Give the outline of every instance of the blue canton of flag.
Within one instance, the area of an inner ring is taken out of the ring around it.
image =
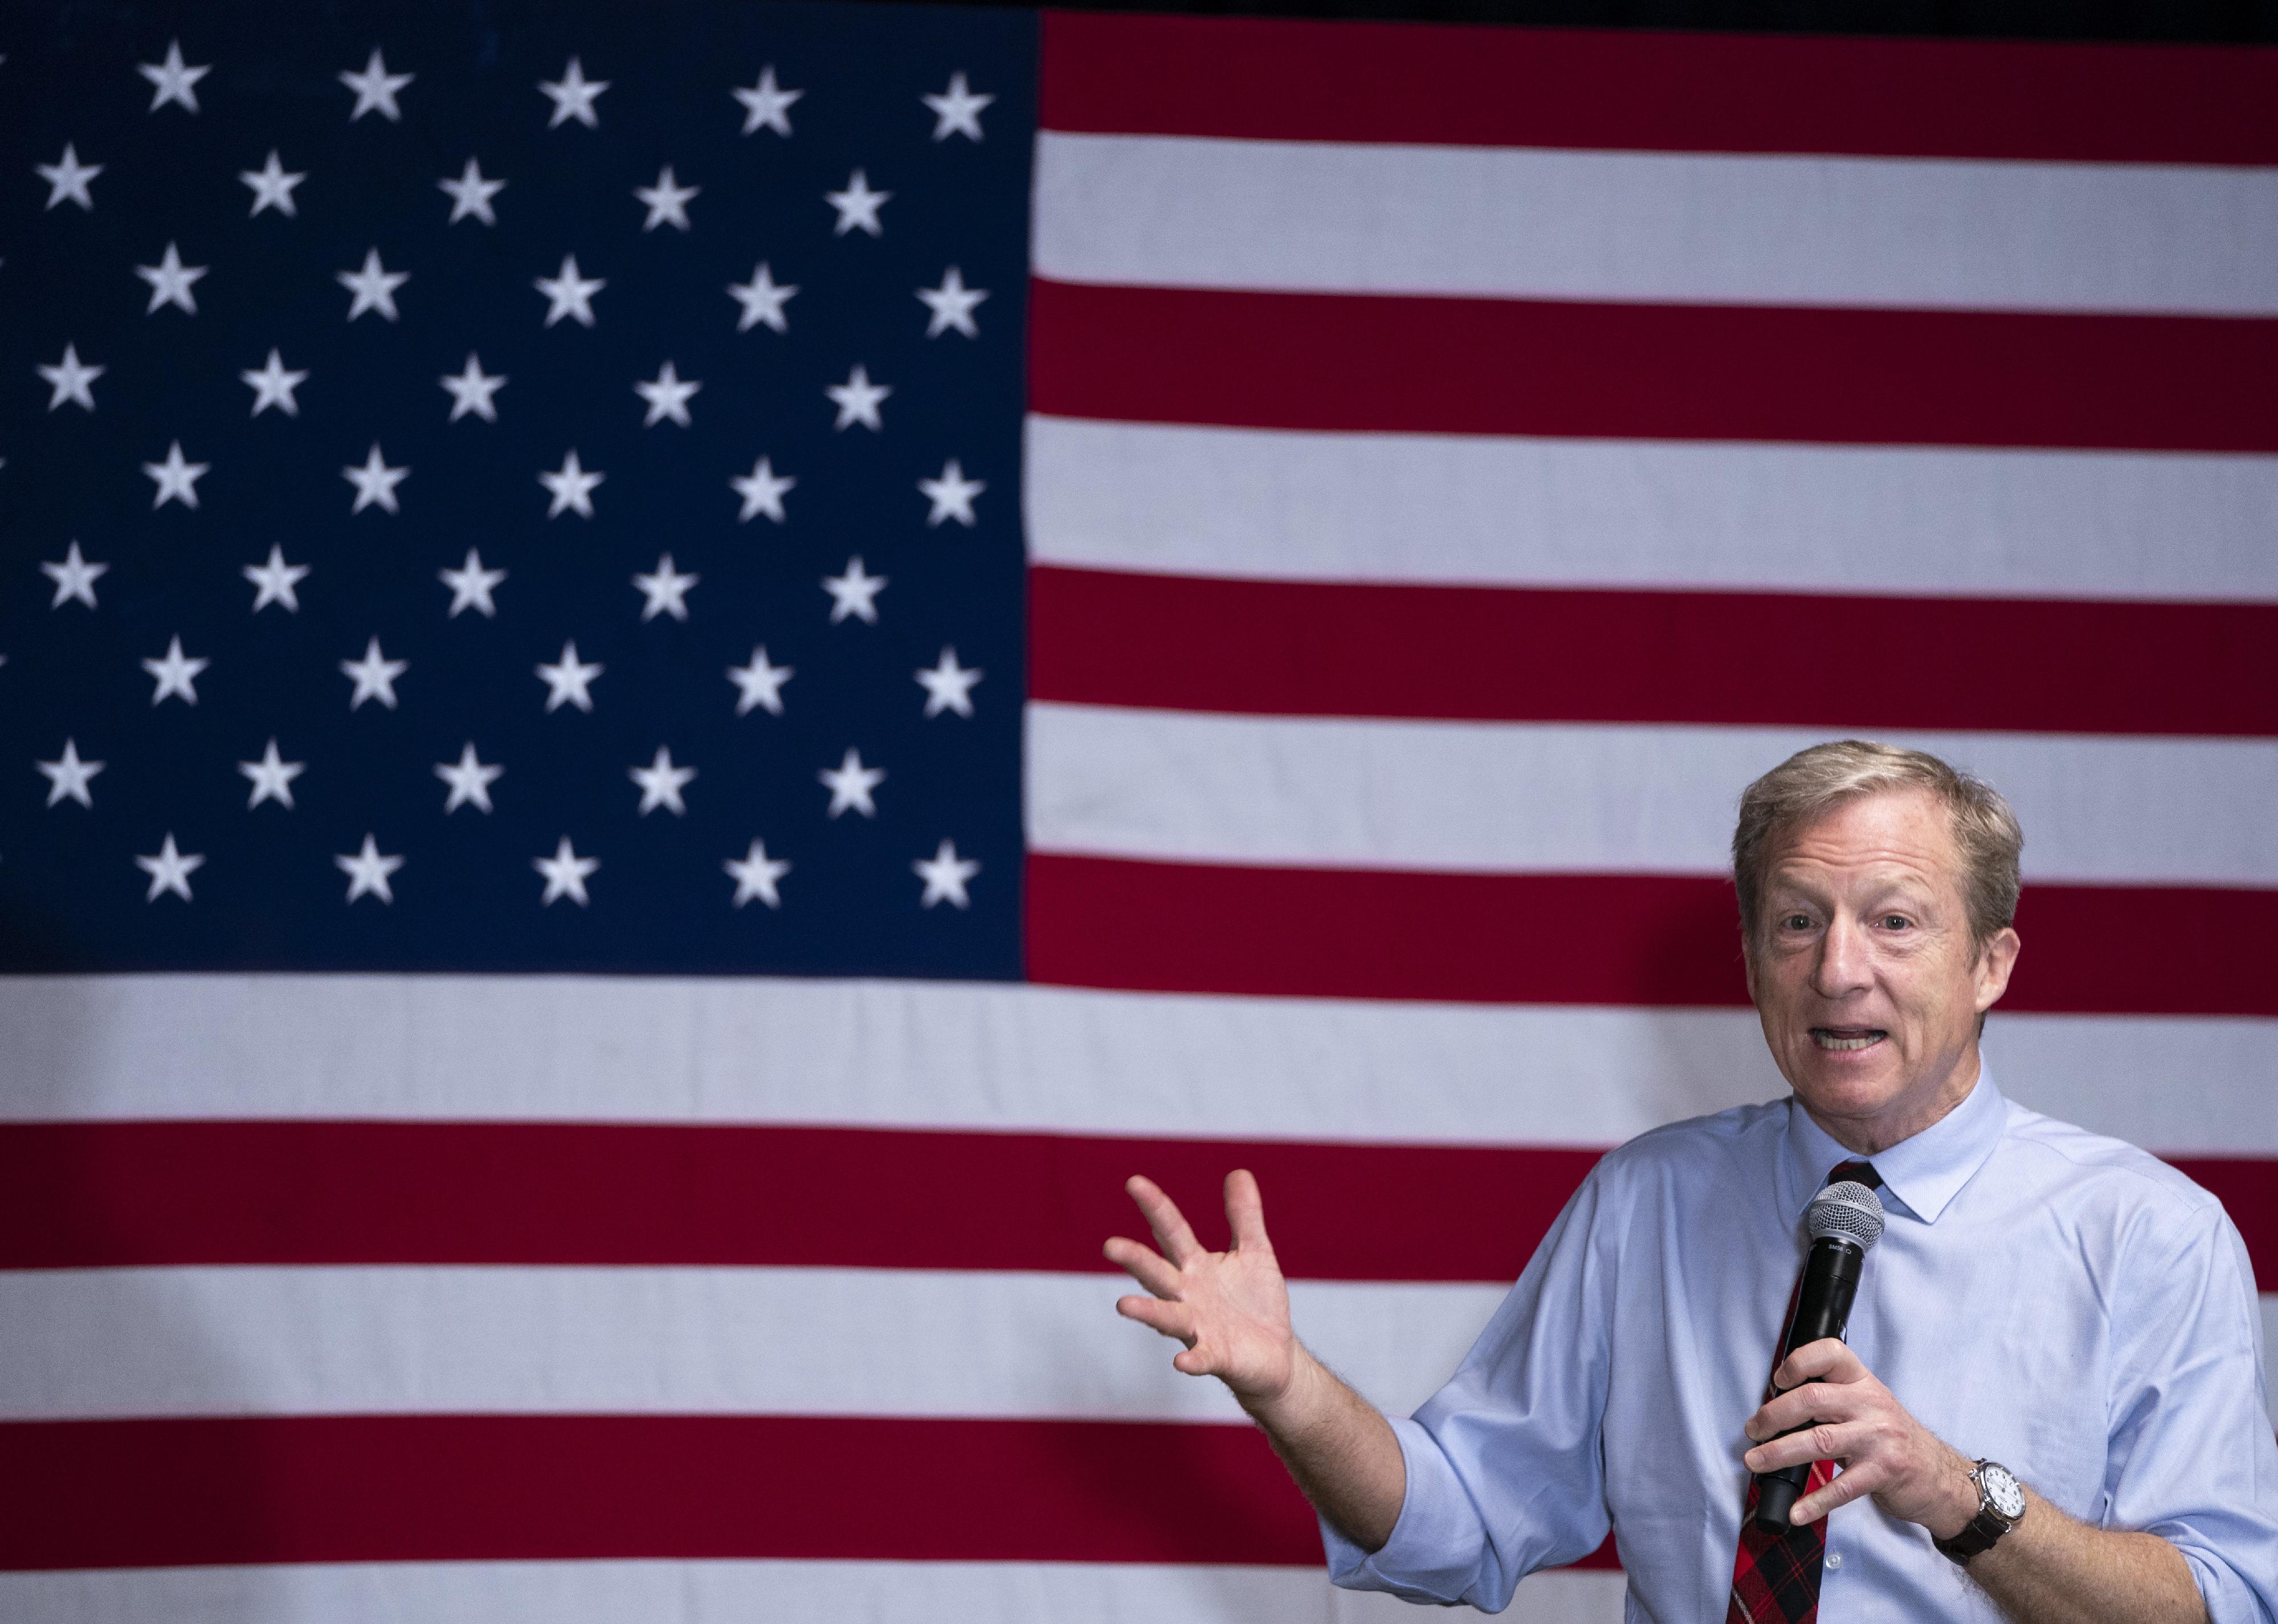
[[[593,4],[488,6],[18,8],[0,32],[0,145],[15,173],[0,195],[0,968],[671,970],[1015,977],[1020,972],[1022,550],[1018,498],[1036,23],[1025,14],[793,5],[663,9]]]

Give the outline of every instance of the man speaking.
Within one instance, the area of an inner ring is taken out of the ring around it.
[[[2003,1098],[1980,1056],[1979,1032],[2017,961],[2020,827],[1999,793],[1929,755],[1849,740],[1806,749],[1747,788],[1732,844],[1749,989],[1791,1099],[1663,1127],[1609,1153],[1574,1195],[1453,1379],[1407,1421],[1389,1421],[1311,1355],[1296,1336],[1254,1178],[1237,1171],[1226,1181],[1233,1249],[1208,1252],[1164,1193],[1143,1177],[1129,1183],[1162,1250],[1117,1238],[1105,1250],[1152,1295],[1122,1298],[1120,1312],[1185,1344],[1176,1368],[1223,1380],[1270,1438],[1319,1512],[1336,1583],[1500,1611],[1527,1573],[1586,1557],[1612,1528],[1628,1575],[1631,1620],[1775,1621],[1961,1619],[2244,1624],[2278,1620],[2278,1456],[2263,1388],[2256,1294],[2242,1242],[2214,1199],[2141,1150],[2031,1113]],[[1822,1245],[1859,1276],[1846,1328],[1780,1355],[1787,1316],[1825,1294],[1805,1273],[1807,1214],[1869,1230],[1879,1202],[1882,1229]],[[1768,1473],[1806,1470],[1786,1518]]]

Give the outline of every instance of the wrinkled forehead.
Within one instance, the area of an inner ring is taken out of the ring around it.
[[[1764,871],[1767,885],[1838,882],[1885,885],[1909,885],[1961,895],[1966,867],[1947,808],[1928,791],[1908,787],[1869,792],[1846,798],[1814,815],[1776,825],[1768,837]]]

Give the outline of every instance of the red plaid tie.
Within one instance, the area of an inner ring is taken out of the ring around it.
[[[1816,1624],[1825,1545],[1826,1518],[1775,1534],[1760,1527],[1754,1518],[1760,1490],[1752,1475],[1747,1489],[1726,1624]],[[1844,1161],[1831,1171],[1827,1184],[1853,1180],[1877,1188],[1882,1181],[1869,1162]],[[1832,1461],[1818,1459],[1811,1466],[1805,1493],[1819,1490],[1835,1475]],[[1785,1344],[1801,1282],[1800,1274],[1775,1350]],[[1767,1402],[1777,1392],[1768,1378],[1764,1397]]]

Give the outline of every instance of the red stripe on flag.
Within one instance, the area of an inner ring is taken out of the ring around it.
[[[1795,153],[2252,165],[2278,164],[2278,51],[2263,49],[1838,39],[1100,15],[1052,11],[1043,19],[1040,122],[1053,130],[1266,139],[1718,152]]]
[[[1027,869],[1028,974],[1041,983],[1163,992],[1599,1005],[1727,1006],[1747,1003],[1731,883],[1720,877],[1472,873],[1249,867],[1033,853]],[[2264,945],[2278,935],[2278,891],[2029,885],[2018,921],[2027,946],[2004,1005],[2013,1011],[2278,1015],[2278,992],[2264,971]]]
[[[2227,451],[2278,451],[2278,319],[1649,304],[1225,291],[1070,284],[1036,278],[1031,284],[1030,402],[1038,412],[1087,418],[1328,431]]]
[[[1039,566],[1030,570],[1030,691],[1036,700],[1239,714],[2254,736],[2278,736],[2278,606],[1933,599],[1236,580]],[[1793,681],[1796,648],[1833,633],[1846,640],[1894,637],[1932,658],[1847,672],[1840,686]],[[2000,676],[1993,682],[1971,651],[2000,651]]]
[[[10,1469],[0,1477],[0,1566],[17,1570],[294,1562],[764,1559],[1317,1564],[1321,1557],[1313,1519],[1259,1433],[1236,1427],[872,1418],[403,1415],[20,1423],[0,1428]]]
[[[1323,1558],[1315,1520],[1259,1431],[1237,1426],[954,1419],[432,1414],[11,1423],[1,1427],[0,1567],[12,1571],[348,1561],[707,1559],[1060,1561],[1317,1566]],[[1617,1567],[1611,1541],[1581,1567]]]
[[[1218,1191],[1226,1171],[1247,1165],[1272,1194],[1277,1252],[1292,1275],[1307,1278],[1510,1281],[1599,1153],[1586,1149],[1239,1142],[780,1126],[257,1121],[15,1124],[0,1127],[0,1268],[363,1264],[807,1267],[1111,1272],[1098,1248],[1107,1236],[1146,1232],[1121,1185],[1133,1173],[1148,1173],[1187,1207],[1201,1233],[1224,1240]]]
[[[1600,1153],[1572,1147],[1193,1140],[791,1126],[279,1121],[164,1122],[0,1125],[0,1268],[269,1265],[409,1265],[806,1267],[1112,1273],[1097,1249],[1105,1236],[1145,1234],[1121,1184],[1135,1171],[1150,1176],[1179,1202],[1207,1245],[1225,1245],[1220,1182],[1236,1166],[1256,1172],[1268,1199],[1277,1256],[1295,1279],[1504,1282],[1514,1279]],[[2263,1279],[2278,1279],[2278,1169],[2270,1159],[2187,1158],[2174,1164],[2224,1201]]]

